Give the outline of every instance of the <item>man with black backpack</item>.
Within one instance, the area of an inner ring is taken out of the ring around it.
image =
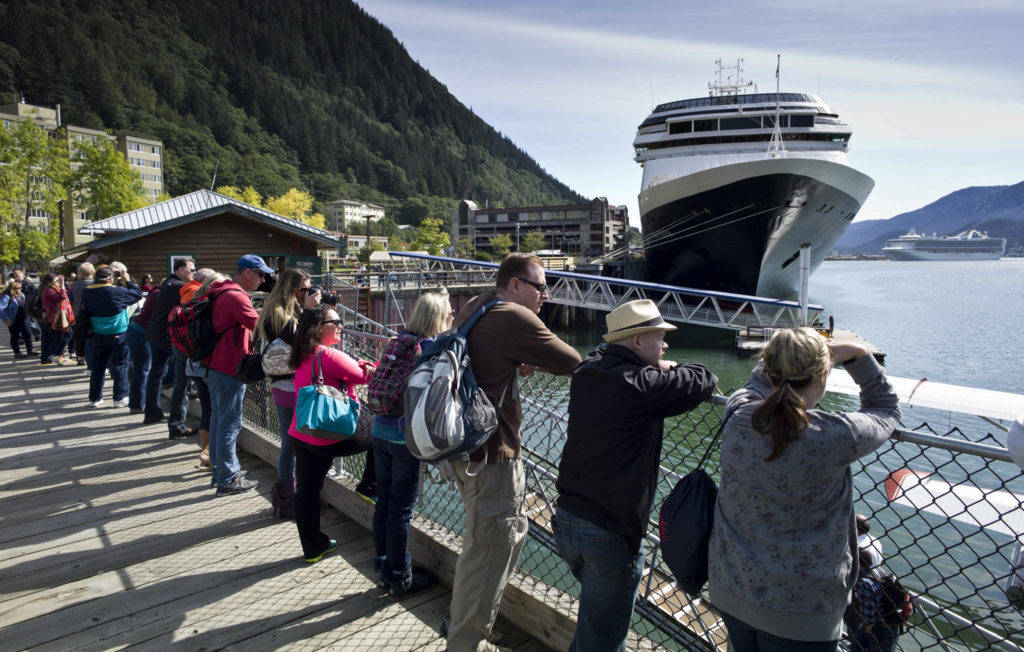
[[[850,636],[850,652],[892,652],[904,624],[908,622],[914,610],[909,594],[896,577],[889,573],[883,573],[880,568],[872,568],[872,555],[867,548],[859,548],[859,575],[853,590],[852,600],[843,618]]]
[[[180,289],[192,278],[195,271],[195,264],[190,258],[178,258],[173,261],[173,273],[164,280],[159,289],[157,299],[146,329],[146,337],[150,345],[152,356],[146,384],[144,424],[157,423],[167,419],[170,440],[197,434],[185,427],[187,404],[186,386],[187,380],[184,370],[184,362],[175,371],[174,383],[169,408],[169,415],[165,416],[159,405],[159,392],[166,365],[169,361],[174,364],[173,350],[168,333],[168,316],[173,308],[180,303]]]
[[[498,650],[487,639],[496,617],[501,596],[520,554],[529,524],[522,510],[525,497],[525,478],[521,457],[520,430],[522,415],[516,375],[530,374],[536,366],[558,376],[570,373],[580,361],[580,355],[545,326],[538,316],[542,303],[549,298],[542,261],[535,255],[512,253],[505,257],[496,275],[497,292],[474,297],[463,309],[452,327],[457,328],[495,297],[500,301],[481,315],[466,338],[474,379],[496,409],[498,420],[497,430],[466,461],[452,458],[455,480],[466,508],[463,549],[455,569],[449,626],[447,633],[448,651]]]
[[[582,586],[576,631],[570,649],[579,652],[623,650],[643,566],[643,542],[659,477],[664,419],[689,411],[711,396],[718,379],[701,364],[677,364],[663,359],[665,333],[676,329],[665,321],[651,300],[635,300],[623,304],[607,315],[606,345],[592,352],[573,373],[568,409],[568,428],[556,485],[559,495],[552,525],[560,554]]]
[[[209,370],[204,379],[210,390],[211,398],[210,441],[210,454],[213,471],[213,484],[217,495],[238,493],[254,489],[258,483],[243,476],[236,454],[236,442],[241,423],[245,384],[236,377],[240,361],[252,351],[252,335],[260,315],[253,307],[249,293],[254,292],[273,271],[260,256],[249,254],[239,258],[237,271],[233,279],[212,283],[206,296],[212,300],[211,325],[216,344],[210,357],[204,361]]]

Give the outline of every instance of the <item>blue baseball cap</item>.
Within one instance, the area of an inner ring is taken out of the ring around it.
[[[274,270],[268,266],[262,257],[254,254],[248,254],[241,257],[238,262],[238,270],[252,269],[256,269],[266,274],[275,274]]]

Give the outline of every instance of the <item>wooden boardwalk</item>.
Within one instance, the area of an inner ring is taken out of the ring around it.
[[[302,561],[294,524],[272,518],[268,497],[275,475],[271,466],[243,454],[242,464],[260,484],[258,491],[216,499],[209,487],[209,475],[198,468],[195,439],[169,441],[163,424],[143,426],[140,418],[110,407],[108,378],[105,409],[87,406],[87,378],[83,367],[41,367],[36,359],[14,361],[2,337],[0,357],[0,649],[86,650],[137,647],[152,649],[244,649],[444,650],[444,640],[436,633],[451,595],[443,586],[398,602],[380,594],[374,583],[372,537],[366,529],[334,510],[323,509],[328,534],[342,542],[338,552],[311,566]],[[519,650],[548,649],[499,617],[497,643]]]

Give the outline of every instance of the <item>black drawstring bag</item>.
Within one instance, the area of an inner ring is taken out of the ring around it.
[[[682,589],[691,596],[697,596],[708,579],[708,558],[709,542],[714,521],[714,512],[718,489],[713,480],[703,469],[718,441],[724,426],[724,421],[695,469],[680,479],[662,505],[659,515],[659,533],[663,558]]]

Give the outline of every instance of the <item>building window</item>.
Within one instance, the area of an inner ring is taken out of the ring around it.
[[[152,153],[160,155],[160,147],[158,146],[152,146]]]
[[[506,213],[500,213],[496,215],[496,222],[508,222],[508,214]]]
[[[480,224],[485,224],[489,223],[489,216],[486,214],[477,214],[475,217],[475,223]]]

